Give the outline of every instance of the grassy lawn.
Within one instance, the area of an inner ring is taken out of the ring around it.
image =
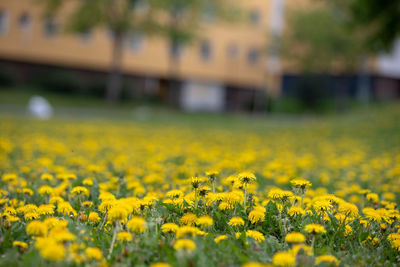
[[[395,266],[399,265],[400,234],[400,107],[398,103],[360,108],[345,114],[316,115],[240,114],[183,113],[162,107],[124,104],[110,109],[100,102],[46,96],[56,107],[55,117],[46,121],[35,120],[27,116],[22,105],[29,95],[2,92],[0,115],[0,234],[0,266],[94,266],[235,266]]]

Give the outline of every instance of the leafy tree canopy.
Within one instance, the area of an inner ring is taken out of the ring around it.
[[[328,6],[320,6],[312,9],[294,10],[289,10],[289,20],[287,30],[283,37],[283,55],[286,61],[303,71],[316,72],[320,73],[324,72],[341,71],[355,71],[359,65],[360,59],[365,51],[362,43],[363,35],[361,32],[352,32],[346,25],[340,11]]]

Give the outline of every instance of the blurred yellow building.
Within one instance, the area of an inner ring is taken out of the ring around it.
[[[282,24],[283,1],[279,0],[266,1],[262,0],[238,1],[240,6],[249,13],[249,22],[226,25],[216,23],[205,15],[201,33],[202,37],[196,44],[180,48],[179,79],[183,81],[192,81],[186,84],[187,92],[181,96],[188,99],[188,105],[194,108],[198,105],[203,106],[205,102],[210,102],[210,109],[220,109],[227,96],[219,87],[232,87],[244,92],[237,97],[251,97],[252,90],[264,88],[266,67],[265,53],[270,30],[281,30]],[[5,60],[57,66],[107,72],[111,62],[111,38],[107,30],[97,29],[90,33],[83,35],[74,35],[63,32],[62,27],[64,23],[63,18],[50,19],[44,19],[42,8],[34,4],[33,0],[20,0],[16,1],[0,0],[0,59]],[[169,69],[168,56],[173,50],[167,40],[157,37],[149,37],[138,34],[132,34],[126,41],[126,47],[124,52],[123,67],[125,75],[149,77],[156,79],[169,79]],[[280,64],[276,62],[271,64]]]
[[[295,1],[273,0],[235,0],[249,15],[248,23],[232,24],[216,23],[211,17],[204,16],[201,38],[194,44],[183,47],[173,47],[163,38],[154,36],[150,37],[134,33],[126,39],[123,62],[123,70],[125,75],[142,81],[144,88],[171,100],[183,108],[195,110],[200,109],[210,110],[239,109],[247,105],[256,106],[258,100],[265,95],[264,89],[268,87],[271,94],[279,90],[282,72],[279,55],[267,51],[268,43],[272,36],[280,35],[284,26],[284,6]],[[0,0],[0,58],[2,62],[52,68],[60,67],[99,73],[105,73],[109,70],[111,62],[111,34],[105,29],[97,29],[87,34],[75,35],[63,31],[65,15],[54,18],[44,18],[42,9],[32,0]],[[182,83],[179,92],[166,91],[170,73],[168,57],[170,53],[179,53],[179,62],[178,80]]]

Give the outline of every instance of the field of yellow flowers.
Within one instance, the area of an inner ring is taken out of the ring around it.
[[[400,262],[400,215],[398,207],[400,199],[400,105],[388,107],[342,117],[317,118],[286,123],[276,119],[272,124],[260,119],[255,123],[247,123],[243,120],[225,125],[222,118],[219,122],[197,124],[148,122],[69,120],[36,121],[25,118],[0,118],[0,266],[7,266],[232,266],[398,266]]]

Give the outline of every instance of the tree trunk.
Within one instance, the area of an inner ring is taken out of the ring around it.
[[[107,102],[111,105],[114,105],[119,99],[121,94],[122,88],[122,70],[123,48],[123,42],[124,38],[122,33],[114,33],[113,38],[113,46],[111,68],[107,82],[106,95]]]
[[[179,108],[181,104],[180,95],[182,94],[178,91],[180,90],[179,73],[180,69],[179,53],[178,51],[178,55],[174,54],[173,41],[169,41],[171,46],[169,51],[168,62],[169,87],[169,100],[171,104],[175,107]]]
[[[370,93],[370,78],[368,72],[368,58],[365,56],[363,56],[360,62],[360,65],[358,70],[357,85],[357,98],[360,103],[366,105],[370,102],[371,98]]]

